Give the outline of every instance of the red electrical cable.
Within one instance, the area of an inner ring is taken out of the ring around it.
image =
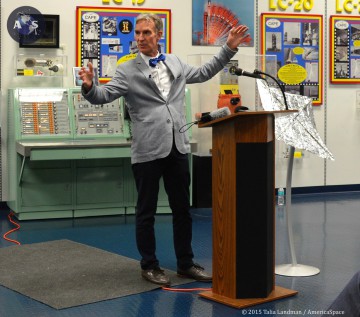
[[[175,292],[185,292],[202,291],[210,291],[213,289],[211,288],[184,288],[186,289],[182,288],[174,288],[162,287],[162,290],[170,291]]]
[[[14,214],[12,211],[8,216],[9,221],[17,227],[15,228],[10,230],[3,235],[3,238],[8,241],[11,242],[15,243],[19,245],[21,245],[21,243],[19,241],[8,238],[7,235],[20,229],[20,225],[13,220],[12,217]]]

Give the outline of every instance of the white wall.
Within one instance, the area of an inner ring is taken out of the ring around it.
[[[324,58],[326,67],[324,77],[324,105],[314,107],[315,118],[318,130],[335,157],[335,162],[326,161],[306,152],[304,158],[295,161],[293,175],[293,187],[299,187],[350,184],[360,184],[360,173],[357,165],[360,154],[360,110],[356,111],[355,102],[355,91],[359,89],[357,85],[337,85],[329,84],[329,55],[328,22],[330,15],[336,14],[336,0],[320,1],[313,0],[314,6],[309,14],[320,14],[324,16]],[[141,6],[133,5],[131,0],[123,0],[121,4],[116,4],[115,0],[110,0],[110,7],[129,8],[133,7],[144,8],[161,8],[170,9],[172,13],[172,51],[185,61],[188,55],[197,54],[213,54],[219,51],[217,47],[192,46],[191,39],[192,0],[173,1],[153,0],[145,0]],[[58,54],[64,54],[68,56],[68,75],[64,80],[64,87],[72,87],[73,83],[71,70],[75,63],[76,54],[75,49],[76,28],[75,19],[76,6],[104,6],[102,0],[74,0],[56,1],[32,0],[30,5],[45,14],[59,14],[61,22],[60,39],[62,49],[58,50]],[[7,31],[7,18],[14,9],[26,5],[23,0],[7,0],[2,2],[1,24],[2,30],[1,57],[2,102],[6,102],[6,92],[8,88],[16,86],[19,79],[15,77],[14,56],[25,49],[20,50],[17,43],[11,38]],[[276,186],[285,186],[287,160],[277,158],[276,181]],[[263,12],[269,12],[269,1],[257,0],[256,6],[259,15]],[[253,55],[258,51],[254,48],[241,48],[240,54]],[[294,13],[294,7],[276,13]],[[259,38],[255,35],[255,43],[259,43]],[[259,17],[255,19],[258,27]],[[31,52],[40,52],[33,48]],[[357,14],[356,9],[352,14]]]
[[[324,101],[322,105],[313,107],[317,129],[330,150],[335,157],[335,161],[324,160],[306,151],[303,159],[295,159],[293,171],[293,179],[292,183],[294,187],[333,185],[360,184],[360,171],[358,167],[358,160],[360,148],[360,110],[356,110],[355,103],[356,90],[360,87],[357,85],[337,85],[329,83],[330,75],[330,57],[329,20],[331,15],[342,14],[346,18],[353,15],[358,17],[358,10],[354,9],[351,13],[340,13],[336,12],[336,0],[328,0],[326,1],[313,1],[313,9],[308,13],[323,15],[324,25],[323,27],[324,31],[323,37],[324,41],[324,72],[323,76],[324,80]],[[277,157],[276,180],[277,186],[285,186],[287,169],[287,161]],[[259,13],[264,12],[274,12],[269,10],[269,1],[260,1],[258,3]],[[294,13],[294,7],[290,7],[283,11],[276,10],[276,13]],[[344,0],[337,3],[342,4]]]

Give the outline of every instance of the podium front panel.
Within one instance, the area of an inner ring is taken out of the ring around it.
[[[274,185],[274,153],[275,149],[274,134],[274,114],[254,114],[234,117],[212,125],[213,131],[213,164],[212,168],[213,182],[213,293],[233,299],[250,298],[266,298],[274,288]]]
[[[237,143],[236,148],[237,153],[236,184],[236,252],[236,298],[262,298],[268,296],[273,287],[274,243],[273,245],[274,223],[273,211],[274,201],[274,195],[273,190],[274,176],[272,172],[274,160],[273,155],[274,141],[266,143]]]

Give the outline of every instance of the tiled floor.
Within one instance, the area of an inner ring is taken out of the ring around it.
[[[360,268],[360,192],[354,192],[309,195],[294,195],[292,201],[293,229],[297,262],[301,264],[314,266],[320,269],[320,274],[309,277],[294,277],[276,276],[276,285],[293,289],[299,292],[296,296],[264,304],[241,310],[215,303],[199,297],[196,293],[176,293],[157,290],[132,296],[61,310],[57,310],[10,290],[0,286],[0,317],[90,317],[94,316],[109,317],[115,316],[134,317],[170,316],[179,317],[195,316],[208,317],[263,316],[321,316],[319,311],[325,310],[350,279]],[[117,216],[113,217],[32,221],[21,221],[21,230],[9,236],[25,244],[60,239],[68,239],[136,259],[139,258],[134,241],[134,216]],[[193,245],[197,261],[211,271],[211,209],[195,209],[192,211],[194,222],[194,234]],[[172,270],[176,270],[171,237],[171,216],[159,215],[156,226],[158,245],[158,255],[162,266]],[[287,239],[285,207],[276,207],[276,264],[291,263]],[[0,230],[1,236],[12,227],[7,220],[7,210],[3,208],[0,212]],[[187,287],[209,287],[209,284],[193,283]],[[0,247],[7,247],[13,245],[1,238]],[[0,259],[0,265],[6,265],[6,259]]]

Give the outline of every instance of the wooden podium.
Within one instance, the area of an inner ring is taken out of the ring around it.
[[[242,308],[294,295],[298,292],[275,286],[275,159],[274,116],[294,111],[257,111],[255,112],[241,112],[219,119],[205,123],[200,123],[198,128],[212,127],[212,197],[213,220],[213,284],[212,291],[200,293],[202,297],[238,308]]]

